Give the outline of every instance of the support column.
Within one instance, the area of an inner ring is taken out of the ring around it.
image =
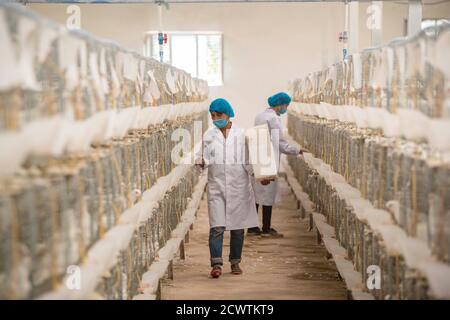
[[[359,2],[358,2],[353,1],[348,4],[349,8],[349,21],[348,25],[349,33],[349,38],[348,53],[351,54],[357,52],[359,52]]]
[[[409,2],[408,13],[408,36],[411,36],[419,32],[420,32],[421,28],[422,16],[422,1],[420,0],[410,0]]]
[[[371,32],[371,46],[375,47],[382,45],[382,37],[383,15],[383,1],[372,1],[371,5],[368,9],[367,13],[369,16],[367,22],[367,26]]]
[[[332,18],[330,12],[330,7],[329,9],[330,4],[326,3],[325,5],[325,9],[324,10],[326,14],[326,18],[324,22],[324,31],[321,35],[322,43],[322,60],[321,58],[322,68],[324,69],[328,67],[330,63],[329,62],[329,53],[330,31],[330,21]]]
[[[350,6],[348,2],[346,0],[344,7],[345,12],[344,25],[343,40],[342,38],[343,44],[343,58],[345,59],[348,54],[348,44],[349,30],[350,10]]]

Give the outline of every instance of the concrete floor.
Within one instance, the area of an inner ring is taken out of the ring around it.
[[[275,206],[272,221],[272,226],[284,234],[284,238],[273,239],[252,236],[245,239],[241,268],[245,271],[242,275],[230,275],[230,266],[228,262],[229,242],[229,232],[225,233],[223,258],[225,262],[222,276],[218,279],[209,278],[210,267],[209,262],[208,233],[209,231],[207,202],[206,197],[201,203],[193,229],[190,233],[190,240],[186,247],[186,260],[181,260],[177,258],[174,262],[174,280],[164,279],[162,287],[162,299],[205,299],[209,300],[222,299],[289,299],[293,300],[308,299],[346,299],[347,295],[344,283],[339,279],[336,267],[333,261],[326,258],[326,251],[323,245],[318,245],[314,233],[307,231],[308,221],[300,219],[296,209],[295,197],[282,177],[280,183],[281,202]],[[261,220],[261,208],[258,216]]]

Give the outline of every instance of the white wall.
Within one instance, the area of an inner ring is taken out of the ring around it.
[[[342,58],[342,44],[338,42],[338,33],[344,29],[344,5],[340,3],[248,3],[208,4],[171,4],[169,10],[164,10],[164,31],[221,31],[224,36],[224,85],[210,89],[212,98],[223,97],[229,99],[236,111],[236,123],[240,126],[250,126],[256,113],[265,108],[267,97],[275,92],[286,89],[288,80],[306,75],[307,73],[321,69],[324,64],[330,64]],[[102,37],[113,39],[125,46],[141,52],[145,31],[158,29],[157,5],[149,4],[80,4],[82,28]],[[404,20],[407,16],[407,6],[384,2],[383,40],[384,44],[394,37],[403,36],[403,28]],[[28,5],[40,14],[64,24],[68,16],[66,12],[67,5],[45,4]],[[361,3],[359,13],[359,49],[370,46],[370,32],[365,25],[367,4]],[[424,17],[450,17],[450,3],[437,6],[425,6],[423,11]]]
[[[383,4],[382,16],[383,21],[382,28],[382,43],[385,44],[389,43],[394,38],[403,37],[405,31],[405,21],[408,17],[408,5],[386,1],[384,1]],[[361,2],[359,5],[359,50],[366,48],[371,47],[371,32],[367,27],[367,20],[369,17],[367,10],[372,3],[370,2]],[[422,13],[423,19],[430,18],[438,19],[443,18],[450,19],[450,0],[446,3],[442,3],[435,5],[428,5],[427,2],[437,2],[434,0],[423,0],[424,5],[423,6]]]

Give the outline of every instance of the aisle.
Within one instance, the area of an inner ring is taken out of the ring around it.
[[[307,231],[308,223],[300,219],[296,209],[294,196],[284,179],[280,179],[282,202],[274,208],[273,225],[276,229],[284,234],[284,238],[277,239],[256,237],[246,237],[242,263],[241,264],[244,274],[240,276],[230,274],[230,266],[228,260],[229,242],[228,231],[224,243],[224,274],[218,279],[209,278],[208,221],[207,204],[206,197],[202,200],[194,226],[194,230],[190,232],[190,241],[186,246],[186,260],[181,260],[177,258],[174,262],[174,280],[164,280],[162,288],[162,299],[319,299],[346,299],[346,291],[345,286],[339,278],[333,261],[327,261],[325,247],[317,244],[315,234]]]

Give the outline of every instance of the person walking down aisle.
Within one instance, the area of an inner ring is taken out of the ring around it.
[[[255,121],[255,126],[267,123],[270,131],[271,140],[275,154],[277,169],[278,171],[280,167],[280,153],[291,155],[295,155],[302,154],[305,150],[299,149],[294,146],[290,145],[283,135],[283,127],[281,121],[280,116],[286,113],[291,100],[290,96],[286,93],[280,92],[268,98],[269,107],[261,113],[256,116]],[[247,229],[247,235],[257,235],[277,237],[282,237],[283,235],[273,228],[271,226],[272,208],[276,200],[278,188],[278,181],[276,180],[264,185],[253,180],[254,190],[256,198],[256,210],[262,205],[263,223],[262,230],[258,227]]]
[[[229,119],[234,117],[234,112],[230,104],[224,99],[216,99],[211,104],[209,110],[214,126],[205,132],[202,151],[197,160],[198,165],[203,168],[208,168],[208,182],[207,186],[209,222],[210,223],[209,244],[211,265],[212,269],[210,274],[212,278],[218,278],[222,273],[223,260],[222,255],[223,240],[225,230],[230,230],[230,252],[229,259],[231,266],[231,273],[237,275],[243,272],[239,265],[241,260],[245,228],[251,228],[258,225],[255,207],[255,199],[250,176],[254,173],[252,167],[247,163],[248,153],[245,141],[245,131],[234,127]]]

